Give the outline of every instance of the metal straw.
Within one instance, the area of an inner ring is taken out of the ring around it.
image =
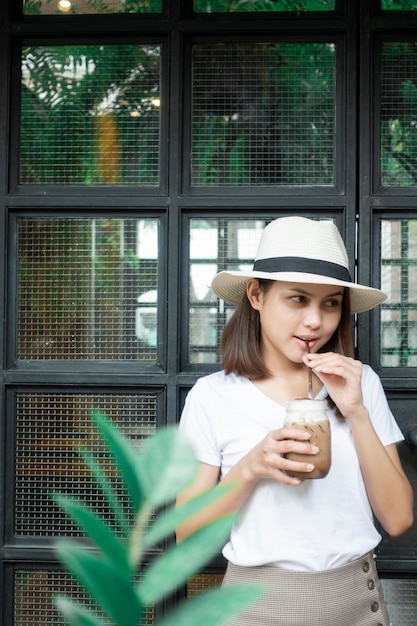
[[[313,374],[312,370],[309,366],[308,371],[308,398],[310,399],[314,399],[313,390],[313,378],[312,380]],[[304,340],[307,350],[307,352],[310,352],[309,342],[308,340]]]

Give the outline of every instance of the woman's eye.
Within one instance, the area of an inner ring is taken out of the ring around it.
[[[331,300],[327,301],[326,306],[331,307],[338,307],[340,304],[339,300],[335,299],[333,300]]]
[[[301,303],[305,302],[305,297],[300,295],[301,296],[293,296],[292,295],[291,300],[297,303]]]

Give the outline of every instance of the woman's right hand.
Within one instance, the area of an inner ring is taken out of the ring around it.
[[[264,439],[245,455],[240,462],[242,474],[248,482],[257,482],[263,479],[272,479],[282,483],[295,486],[300,484],[302,480],[289,476],[286,471],[305,472],[307,479],[309,473],[314,470],[314,456],[320,450],[308,441],[310,436],[308,432],[297,428],[289,427],[284,427],[268,433]],[[290,452],[295,453],[312,455],[311,463],[292,461],[284,456]]]

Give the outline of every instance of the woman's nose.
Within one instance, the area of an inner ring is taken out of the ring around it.
[[[316,307],[311,307],[306,313],[306,315],[304,319],[304,325],[312,328],[316,328],[320,326],[321,322],[321,315],[319,309],[315,308]]]

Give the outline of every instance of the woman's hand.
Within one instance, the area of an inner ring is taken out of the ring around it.
[[[363,367],[360,361],[332,352],[326,353],[308,353],[303,356],[304,363],[312,370],[325,386],[330,396],[344,417],[348,421],[358,415],[358,411],[363,408],[363,399],[361,387],[361,380]]]
[[[302,481],[296,478],[290,477],[286,471],[305,472],[307,479],[309,473],[314,470],[314,456],[320,450],[309,442],[310,434],[298,428],[288,427],[283,428],[269,432],[266,437],[243,457],[240,462],[242,475],[246,481],[255,483],[263,479],[272,479],[288,485],[299,485]],[[311,463],[291,461],[284,456],[290,452],[295,453],[312,455]]]
[[[223,496],[213,504],[191,518],[177,529],[177,542],[182,540],[206,524],[227,514],[238,512],[248,499],[261,479],[272,479],[287,485],[297,486],[303,482],[299,479],[291,477],[285,473],[287,469],[306,473],[306,477],[314,468],[314,454],[318,453],[318,448],[308,443],[309,433],[297,428],[286,427],[269,432],[264,439],[247,453],[228,473],[220,484],[232,484],[234,488]],[[177,504],[182,504],[206,490],[215,487],[218,483],[220,468],[200,462],[200,470],[195,481],[183,492],[177,497]],[[312,464],[287,460],[284,455],[290,452],[295,452],[312,455]]]

